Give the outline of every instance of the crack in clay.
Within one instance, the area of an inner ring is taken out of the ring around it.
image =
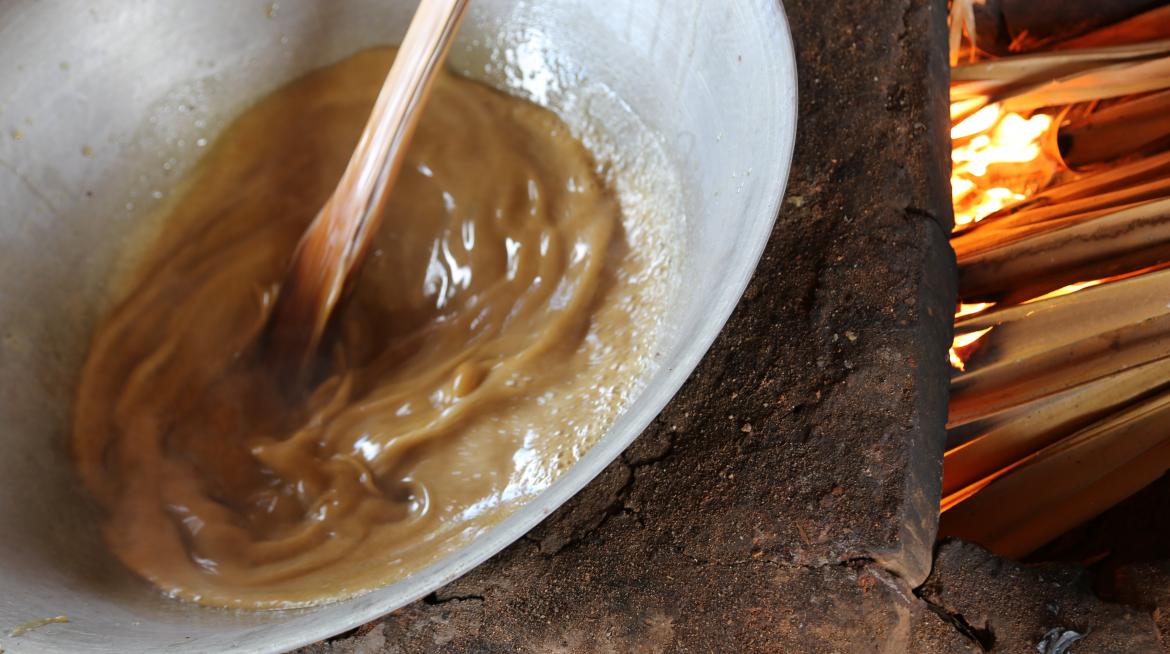
[[[427,605],[436,606],[454,602],[463,602],[472,601],[485,602],[485,595],[474,594],[445,596],[440,596],[437,590],[424,597],[421,601]]]
[[[530,533],[523,536],[524,540],[534,543],[543,554],[551,556],[579,543],[602,528],[613,516],[629,514],[633,515],[641,528],[646,526],[640,511],[631,507],[626,503],[636,482],[636,471],[642,468],[660,463],[670,457],[674,450],[676,432],[668,430],[666,443],[661,453],[632,462],[625,451],[615,463],[626,470],[626,482],[614,491],[610,502],[590,513],[587,520],[581,520],[586,526],[577,533],[571,534],[557,547],[548,552],[544,551],[545,538],[534,537]],[[596,524],[588,525],[596,520]]]
[[[673,452],[675,445],[675,435],[677,432],[670,430],[666,430],[667,436],[667,442],[661,453],[653,456],[635,461],[630,461],[627,455],[628,451],[622,453],[621,458],[622,462],[629,468],[631,473],[640,468],[661,462],[668,458]]]
[[[525,537],[536,543],[541,555],[552,556],[574,546],[596,532],[614,516],[621,514],[626,507],[625,502],[634,483],[634,470],[641,465],[628,464],[620,457],[615,463],[626,470],[626,479],[622,486],[613,492],[612,498],[608,503],[596,510],[589,513],[587,519],[574,521],[585,526],[577,533],[571,533],[560,543],[545,551],[545,544],[546,538],[531,538],[526,533]]]
[[[907,206],[903,208],[904,213],[908,216],[920,218],[934,223],[941,228],[941,224],[939,226],[937,217],[931,211],[914,206]]]
[[[984,652],[989,652],[993,651],[996,641],[994,630],[989,623],[981,627],[977,627],[969,622],[961,613],[950,611],[942,606],[924,598],[920,593],[921,588],[914,590],[915,596],[921,601],[934,613],[954,628],[961,635],[975,644]]]
[[[749,565],[763,565],[788,570],[807,570],[812,571],[842,568],[849,568],[856,572],[870,568],[884,573],[896,580],[901,580],[900,576],[884,567],[874,559],[869,557],[853,557],[842,560],[813,564],[785,561],[766,556],[761,556],[744,559],[734,559],[725,561],[701,558],[688,553],[681,547],[675,547],[675,553],[690,560],[696,565],[725,568],[731,568]]]
[[[634,514],[640,527],[645,527],[640,511],[631,508],[625,503],[636,482],[636,471],[645,467],[655,465],[665,460],[673,453],[675,445],[675,432],[667,430],[667,442],[661,453],[635,462],[630,462],[627,456],[628,450],[620,455],[620,464],[626,468],[628,475],[625,483],[615,492],[613,501],[601,509],[600,521],[595,525],[586,529],[580,534],[569,538],[560,549],[562,550],[590,535],[606,524],[611,517],[627,513]]]
[[[917,218],[933,226],[944,241],[949,242],[950,236],[950,232],[943,225],[939,218],[934,214],[927,210],[912,206],[908,206],[903,208],[904,213],[910,218]]]

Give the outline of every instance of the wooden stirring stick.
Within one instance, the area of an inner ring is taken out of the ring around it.
[[[391,187],[398,174],[426,98],[465,13],[469,0],[421,0],[354,152],[338,184],[298,244],[277,299],[268,329],[265,354],[280,373],[302,378],[320,342],[331,313],[344,294],[348,281],[355,275],[375,233]]]

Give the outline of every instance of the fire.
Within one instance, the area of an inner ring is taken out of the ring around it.
[[[991,104],[981,109],[951,128],[951,138],[956,140],[976,135],[987,131],[994,127],[1001,117],[1002,112],[998,104]]]
[[[1052,291],[1040,296],[1024,301],[1023,305],[1066,295],[1104,283],[1107,280],[1091,280],[1068,285]]]
[[[1164,233],[1154,233],[1145,221],[1164,213],[1167,190],[1165,170],[1168,160],[1164,118],[1170,74],[1170,49],[1158,40],[1170,12],[1137,4],[1124,20],[1089,31],[1060,10],[1064,3],[1050,3],[1006,45],[993,33],[982,38],[1012,53],[1036,49],[1026,56],[997,56],[977,44],[973,7],[982,7],[981,23],[1004,26],[1002,4],[985,0],[950,0],[952,191],[955,225],[956,240],[964,298],[955,311],[955,337],[949,352],[953,373],[939,535],[973,540],[1003,556],[1022,556],[1102,512],[1164,474],[1170,464],[1170,432],[1160,428],[1170,408],[1164,389],[1170,374],[1170,361],[1156,344],[1170,339],[1165,322],[1166,300],[1157,291],[1170,268],[1170,256],[1155,247]],[[1085,238],[1066,238],[1057,232],[1070,224],[1085,225]],[[1043,42],[1028,33],[1060,26],[1068,31],[1049,33]],[[972,55],[973,66],[957,66],[963,55]],[[1081,257],[1101,240],[1099,254]],[[1070,248],[1054,255],[1051,246]]]
[[[955,315],[955,319],[957,319],[973,315],[995,306],[995,302],[984,302],[980,303],[960,303]]]
[[[966,362],[973,353],[973,349],[976,343],[994,328],[988,327],[984,329],[968,333],[955,335],[952,346],[949,351],[949,356],[952,366],[961,371],[966,371]]]
[[[1016,112],[1005,112],[999,103],[988,104],[971,113],[971,102],[983,102],[987,99],[980,96],[952,102],[952,116],[966,116],[952,125],[952,198],[954,206],[956,230],[972,224],[1005,207],[1028,198],[1048,182],[1060,164],[1044,154],[1041,142],[1054,126],[1053,118],[1046,114],[1037,114],[1027,118]],[[991,328],[956,336],[950,352],[950,362],[957,369],[963,372],[976,344]],[[1034,302],[1073,293],[1109,280],[1093,280],[1072,284],[1026,301]],[[960,303],[955,314],[956,320],[982,312],[994,306],[994,302]]]
[[[957,226],[969,225],[1006,206],[1026,198],[1055,170],[1055,164],[1042,153],[1041,141],[1053,126],[1053,118],[1046,114],[1037,114],[1027,118],[1015,112],[1004,112],[999,104],[989,104],[952,126],[951,135],[956,144],[953,149],[952,196]]]

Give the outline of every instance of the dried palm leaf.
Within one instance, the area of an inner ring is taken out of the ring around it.
[[[1170,396],[1163,394],[1138,403],[1046,447],[1013,466],[999,471],[947,497],[940,525],[940,536],[954,536],[976,541],[1003,556],[1018,557],[1025,555],[1139,490],[1163,474],[1170,465]]]
[[[1058,43],[1053,46],[1053,50],[1076,50],[1134,44],[1170,38],[1170,6],[1164,6],[1075,38]]]
[[[1091,113],[1059,128],[1060,154],[1065,165],[1071,168],[1081,168],[1123,157],[1137,155],[1152,150],[1164,148],[1170,141],[1170,91],[1164,91],[1113,105]]]
[[[948,439],[951,444],[944,458],[943,496],[951,496],[983,479],[993,476],[996,471],[1014,466],[1032,454],[1108,416],[1119,412],[1150,395],[1170,387],[1170,358],[1163,358],[1128,370],[1116,373],[1010,410],[983,417],[965,425],[952,426]]]
[[[1170,305],[1170,270],[1161,270],[1042,301],[992,310],[956,322],[955,333],[960,335],[992,328],[980,341],[980,348],[966,363],[966,371],[951,379],[950,422],[958,425],[1051,396],[1089,382],[1163,358],[1170,353]]]
[[[1024,112],[1043,108],[1149,92],[1170,88],[1170,55],[1155,59],[1135,62],[1129,62],[1099,67],[1031,88],[1023,92],[1014,93],[1000,100],[1005,111]]]
[[[1167,210],[1167,206],[1155,202],[1162,202],[1170,198],[1170,178],[1092,197],[1083,198],[1059,204],[1042,206],[1012,214],[990,222],[986,219],[980,222],[977,227],[965,231],[952,238],[951,243],[960,261],[1009,244],[1017,240],[1068,227],[1077,224],[1145,207],[1148,212]]]
[[[1013,56],[989,61],[957,66],[952,69],[951,82],[990,81],[1007,83],[1044,78],[1052,78],[1111,64],[1158,57],[1170,54],[1170,38],[1158,41],[1114,47]]]

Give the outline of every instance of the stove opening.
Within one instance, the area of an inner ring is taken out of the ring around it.
[[[956,223],[951,240],[959,265],[959,303],[956,314],[940,537],[961,536],[1006,557],[1075,558],[1089,563],[1116,553],[1116,541],[1085,533],[1087,523],[1114,524],[1097,516],[1142,491],[1141,502],[1170,505],[1170,482],[1155,484],[1170,468],[1170,2],[1143,0],[953,0],[951,8],[953,195]]]

